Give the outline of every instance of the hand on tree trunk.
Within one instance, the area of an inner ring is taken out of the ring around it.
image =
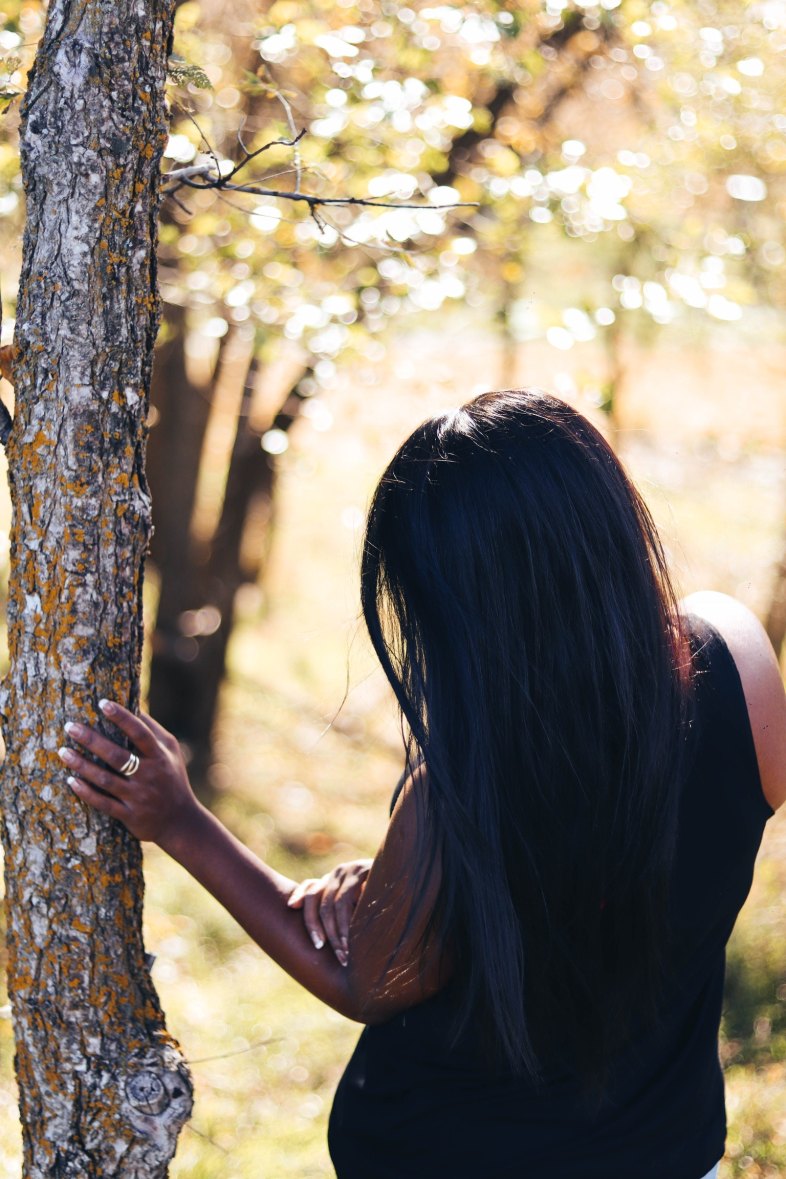
[[[191,789],[184,761],[176,738],[144,712],[139,718],[116,702],[100,701],[102,712],[130,741],[133,751],[110,740],[98,731],[82,723],[70,722],[66,725],[67,737],[101,761],[95,761],[68,747],[60,748],[59,755],[72,772],[67,781],[77,796],[97,809],[122,822],[136,838],[157,843],[165,847],[184,831],[199,805]]]

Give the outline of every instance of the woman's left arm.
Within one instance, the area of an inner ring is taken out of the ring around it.
[[[397,1002],[407,1007],[434,992],[435,963],[423,960],[419,934],[428,915],[411,922],[412,898],[411,826],[410,805],[402,821],[401,813],[407,792],[402,793],[383,845],[375,860],[350,931],[349,957],[345,968],[329,950],[316,948],[308,936],[300,913],[286,904],[297,884],[270,868],[246,848],[193,795],[177,740],[148,716],[137,717],[115,702],[101,702],[103,714],[127,736],[140,757],[139,769],[129,778],[120,773],[129,752],[85,724],[68,724],[68,738],[105,764],[101,766],[75,749],[61,749],[61,757],[72,772],[68,783],[79,798],[121,822],[139,839],[153,841],[175,859],[226,908],[256,943],[301,984],[326,1003],[348,1017],[366,1023],[389,1017]],[[412,981],[422,975],[426,989]]]

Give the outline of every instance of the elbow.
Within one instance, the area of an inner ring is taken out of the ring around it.
[[[322,992],[320,997],[342,1016],[359,1024],[368,1024],[376,1022],[382,1022],[384,1018],[378,1010],[378,1005],[367,984],[353,976],[351,964],[342,970],[341,975],[328,993]]]
[[[393,1004],[387,1001],[379,1001],[367,996],[365,999],[356,1001],[347,1000],[335,1008],[347,1018],[362,1025],[371,1026],[384,1023],[391,1019],[403,1009],[400,1004]]]
[[[370,992],[367,986],[360,984],[348,977],[345,991],[341,998],[341,1005],[337,1007],[341,1014],[352,1021],[365,1025],[370,1025],[383,1022],[391,1015],[385,1012],[386,1004],[377,996]]]
[[[347,970],[346,989],[343,1014],[356,1022],[371,1026],[384,1023],[423,998],[407,992],[403,993],[395,988],[386,988],[379,985],[370,985],[368,979],[352,973],[351,961]]]

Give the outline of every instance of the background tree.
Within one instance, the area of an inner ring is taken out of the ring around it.
[[[155,378],[150,472],[158,510],[152,556],[160,572],[160,592],[151,666],[150,705],[190,748],[192,776],[204,789],[209,782],[214,718],[238,589],[263,578],[275,505],[275,468],[289,429],[303,412],[314,422],[326,417],[318,392],[339,359],[354,354],[382,363],[381,329],[395,316],[432,311],[467,292],[459,269],[468,249],[500,239],[506,243],[498,274],[509,277],[527,239],[520,196],[509,192],[506,203],[494,187],[523,149],[530,160],[548,153],[551,124],[562,104],[580,87],[593,55],[603,51],[615,28],[610,15],[591,32],[577,6],[555,21],[536,3],[516,15],[492,5],[485,13],[452,9],[392,10],[373,22],[364,6],[271,5],[257,34],[255,61],[233,50],[209,3],[180,8],[176,45],[182,60],[197,59],[206,72],[182,92],[168,152],[196,186],[200,167],[227,172],[237,154],[261,152],[261,177],[244,177],[249,188],[276,185],[295,196],[303,183],[318,193],[397,201],[481,200],[484,209],[476,220],[468,209],[446,218],[436,209],[320,209],[317,220],[288,208],[286,200],[180,187],[164,231],[165,290],[172,302],[169,334]],[[209,536],[195,511],[209,417],[229,379],[239,411],[220,484],[214,479]],[[200,327],[221,340],[197,389],[185,356],[197,341]],[[277,382],[260,383],[288,353]],[[279,140],[290,140],[306,131],[294,154]],[[205,49],[205,27],[216,37]]]
[[[204,783],[209,775],[213,710],[193,709],[188,700],[216,700],[234,613],[210,600],[232,601],[246,579],[264,577],[265,560],[248,560],[253,545],[268,553],[277,455],[289,442],[272,421],[327,420],[318,391],[342,356],[359,355],[383,362],[382,330],[394,316],[439,310],[446,300],[466,298],[491,307],[501,331],[501,381],[515,380],[519,343],[544,338],[559,351],[598,340],[606,367],[577,377],[613,421],[629,364],[628,341],[646,344],[659,329],[700,330],[699,319],[729,324],[777,286],[777,217],[773,201],[750,198],[763,174],[774,189],[779,171],[776,73],[765,68],[783,35],[770,7],[742,24],[729,4],[713,3],[697,14],[689,5],[660,3],[650,11],[631,6],[528,3],[523,6],[368,8],[362,3],[271,4],[263,15],[239,6],[232,26],[211,0],[180,4],[172,76],[178,83],[176,115],[166,150],[172,171],[227,173],[244,153],[261,153],[243,175],[246,192],[182,187],[167,199],[162,273],[171,312],[155,398],[150,470],[158,506],[152,553],[161,588],[151,670],[151,700],[192,751],[194,777]],[[476,200],[480,210],[447,220],[435,210],[323,209],[313,218],[308,209],[259,192],[297,196],[304,186],[323,196]],[[220,388],[223,402],[245,411],[208,476],[202,458]],[[244,436],[251,494],[225,496]],[[222,585],[214,550],[240,578],[233,591]],[[550,255],[558,259],[564,283],[544,282]],[[237,552],[210,531],[229,526]],[[243,393],[250,365],[258,376],[256,392]],[[13,53],[7,60],[8,93],[15,85]],[[294,153],[285,144],[306,130]]]
[[[150,975],[141,936],[142,877],[140,847],[122,826],[84,808],[70,793],[57,753],[69,717],[97,721],[96,700],[103,695],[136,705],[142,639],[140,601],[151,508],[144,472],[145,416],[159,309],[155,264],[159,160],[166,141],[165,68],[173,5],[86,0],[51,5],[23,104],[21,138],[27,217],[16,324],[16,414],[8,451],[13,513],[9,607],[10,669],[2,700],[7,757],[2,772],[3,834],[8,922],[8,984],[13,1013],[26,1176],[163,1177],[191,1105],[191,1082],[178,1048],[168,1035]]]

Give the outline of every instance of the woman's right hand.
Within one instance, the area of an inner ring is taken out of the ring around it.
[[[65,727],[68,738],[77,748],[63,746],[58,753],[71,772],[68,782],[75,794],[84,802],[120,821],[140,840],[155,842],[178,859],[177,847],[189,840],[189,825],[195,814],[202,810],[191,789],[178,740],[152,718],[143,713],[139,717],[115,701],[101,700],[99,706],[104,715],[128,740],[130,746],[120,745],[84,722],[70,721]]]
[[[346,966],[348,961],[349,929],[353,913],[360,897],[372,863],[371,859],[360,859],[339,865],[321,878],[305,880],[295,887],[288,899],[288,906],[295,909],[302,909],[304,924],[315,947],[320,950],[328,940],[341,966]]]

